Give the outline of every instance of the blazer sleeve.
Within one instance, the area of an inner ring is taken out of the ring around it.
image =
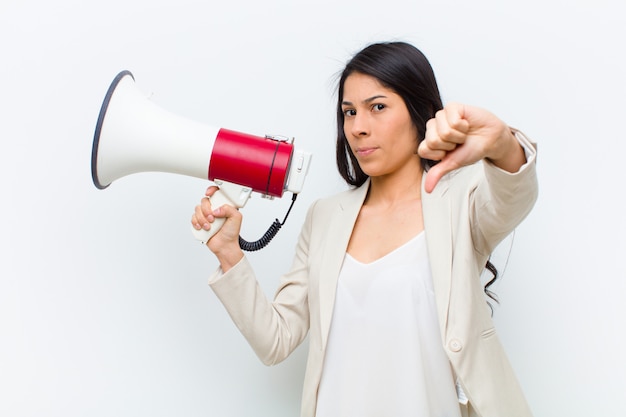
[[[538,194],[538,184],[536,172],[536,144],[531,141],[520,131],[513,129],[513,133],[525,151],[527,162],[515,173],[510,173],[499,168],[487,161],[483,162],[484,173],[474,192],[470,212],[472,227],[472,234],[475,248],[483,255],[489,255],[498,243],[508,235],[514,228],[518,226],[529,213],[537,200]]]
[[[226,309],[235,324],[264,364],[273,365],[282,361],[305,339],[309,329],[308,282],[308,251],[311,229],[312,207],[309,211],[299,237],[292,266],[289,272],[282,277],[273,301],[266,297],[247,258],[246,257],[224,274],[219,268],[209,279],[209,284]]]

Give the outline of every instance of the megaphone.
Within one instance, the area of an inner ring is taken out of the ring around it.
[[[105,189],[115,180],[134,173],[147,172],[163,172],[180,174],[212,181],[220,188],[210,199],[214,208],[226,204],[239,208],[243,208],[253,191],[270,198],[281,197],[286,190],[293,194],[292,203],[302,189],[312,155],[308,152],[294,149],[293,140],[274,136],[257,136],[207,125],[173,114],[159,107],[144,95],[136,86],[133,74],[128,71],[122,71],[115,78],[108,89],[97,120],[92,149],[91,169],[93,182],[98,189]],[[216,219],[209,231],[192,229],[194,236],[204,244],[223,226],[224,219]],[[256,250],[266,245],[282,224],[277,220],[262,239],[243,249]],[[245,243],[240,237],[240,243]]]

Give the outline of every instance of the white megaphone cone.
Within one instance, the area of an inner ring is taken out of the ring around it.
[[[91,167],[93,182],[97,188],[104,189],[114,181],[124,176],[141,172],[166,172],[180,174],[214,181],[221,189],[211,197],[212,206],[217,207],[226,204],[239,208],[245,205],[253,190],[269,197],[281,197],[284,191],[289,191],[296,195],[301,191],[311,158],[311,154],[303,151],[295,151],[292,143],[272,137],[259,137],[205,125],[170,113],[162,109],[145,97],[136,87],[132,74],[126,71],[119,73],[109,87],[99,114],[93,142]],[[191,229],[198,240],[206,243],[221,227],[225,219],[216,219],[209,231]],[[262,246],[253,245],[246,250],[258,250],[269,241],[266,235]],[[280,224],[271,226],[277,232]]]

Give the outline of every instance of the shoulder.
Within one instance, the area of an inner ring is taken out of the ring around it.
[[[323,233],[323,231],[339,229],[349,224],[353,224],[367,193],[369,186],[369,181],[365,184],[356,188],[351,188],[330,196],[318,199],[311,204],[307,213],[304,228],[310,234],[314,234]]]

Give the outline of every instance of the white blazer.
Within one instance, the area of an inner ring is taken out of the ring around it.
[[[468,405],[460,405],[463,415],[474,417],[530,417],[531,413],[496,333],[480,280],[480,275],[491,252],[528,214],[537,198],[536,159],[535,147],[522,133],[515,131],[516,136],[526,150],[527,162],[517,173],[511,174],[485,162],[462,168],[443,177],[430,195],[422,189],[422,204],[425,230],[433,279],[442,342],[455,374],[469,401]],[[284,360],[309,334],[309,351],[303,390],[301,417],[314,417],[318,390],[333,310],[337,280],[353,227],[368,190],[369,182],[359,188],[317,201],[310,207],[297,244],[295,256],[290,271],[282,277],[273,301],[268,299],[258,284],[252,268],[245,257],[225,274],[218,270],[209,280],[210,285],[256,353],[265,364],[272,365]]]

